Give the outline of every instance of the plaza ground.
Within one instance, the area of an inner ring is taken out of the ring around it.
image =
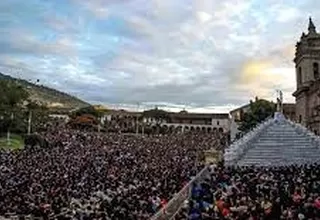
[[[20,135],[12,134],[10,137],[10,141],[8,144],[6,135],[1,135],[0,138],[0,149],[19,149],[23,148],[23,146],[24,142],[22,137]]]

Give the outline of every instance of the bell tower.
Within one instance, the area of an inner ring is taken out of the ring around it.
[[[296,117],[298,122],[306,126],[308,126],[313,109],[312,107],[311,92],[313,92],[315,83],[319,82],[320,78],[319,70],[320,58],[320,35],[317,31],[315,26],[310,16],[309,20],[308,31],[307,35],[303,32],[299,40],[296,45],[296,49],[294,61],[295,65],[296,75],[296,91],[292,94],[296,99]]]

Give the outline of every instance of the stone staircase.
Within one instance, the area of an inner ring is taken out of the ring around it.
[[[237,146],[232,147],[233,150],[226,151],[225,157],[226,163],[231,165],[248,166],[252,165],[259,166],[276,166],[294,164],[300,164],[320,162],[320,142],[319,138],[313,135],[301,126],[285,119],[278,120],[273,119],[268,123],[261,127],[262,132],[253,134],[251,139],[247,142],[243,142]],[[236,151],[237,147],[242,149]]]

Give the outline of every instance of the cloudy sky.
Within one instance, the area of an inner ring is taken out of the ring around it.
[[[184,108],[195,111],[207,111],[214,112],[225,111],[245,103],[255,96],[276,99],[276,89],[283,89],[285,101],[293,102],[292,92],[295,88],[295,77],[293,60],[295,43],[307,28],[308,16],[312,15],[315,25],[320,24],[320,0],[314,0],[194,0],[0,0],[0,72],[33,81],[39,79],[42,84],[68,92],[92,103],[115,104],[149,106],[156,105],[179,109]]]

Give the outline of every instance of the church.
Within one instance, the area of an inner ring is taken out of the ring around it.
[[[296,90],[293,94],[296,100],[296,120],[300,123],[305,126],[316,134],[320,134],[320,76],[319,72],[320,54],[320,34],[316,32],[316,28],[311,18],[309,18],[308,32],[307,34],[303,33],[299,41],[297,42],[295,56],[294,60],[296,72]]]

